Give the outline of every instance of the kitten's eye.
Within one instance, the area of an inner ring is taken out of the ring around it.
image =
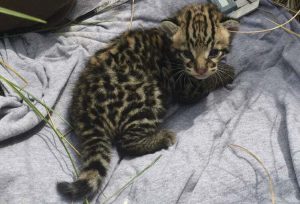
[[[210,52],[208,57],[210,58],[214,58],[218,56],[220,51],[217,49],[212,49]]]
[[[184,57],[191,59],[193,59],[193,56],[191,52],[189,51],[184,51],[183,54]]]

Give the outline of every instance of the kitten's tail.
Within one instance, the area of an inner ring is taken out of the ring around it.
[[[75,200],[92,197],[97,191],[104,177],[106,176],[111,156],[110,157],[111,151],[111,141],[107,138],[102,138],[98,137],[89,137],[92,138],[84,142],[83,147],[82,155],[82,159],[84,163],[83,167],[77,180],[71,183],[65,182],[58,182],[57,187],[58,192],[68,199]]]

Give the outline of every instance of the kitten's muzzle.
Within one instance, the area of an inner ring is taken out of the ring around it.
[[[205,79],[209,77],[214,74],[217,70],[217,67],[210,68],[206,67],[207,68],[201,67],[199,68],[195,67],[195,68],[191,70],[191,75],[195,77],[197,79]]]

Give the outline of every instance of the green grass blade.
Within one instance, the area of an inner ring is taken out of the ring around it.
[[[10,86],[26,103],[34,112],[37,115],[44,121],[48,124],[58,137],[64,148],[70,160],[75,172],[76,176],[78,176],[78,173],[76,168],[75,163],[62,138],[63,134],[56,128],[52,121],[49,121],[35,106],[21,91],[22,90],[14,85],[14,84],[4,77],[0,75],[0,79]],[[47,110],[48,112],[48,109]]]
[[[32,103],[26,96],[25,98],[25,95],[21,93],[21,91],[15,86],[14,85],[14,84],[5,78],[1,76],[0,75],[0,79],[4,81],[6,83],[21,97],[28,105],[40,118],[46,122],[47,122],[47,120],[43,115]]]
[[[0,13],[3,13],[4,14],[13,16],[24,19],[31,21],[37,22],[45,24],[47,23],[46,21],[39,18],[34,17],[23,13],[8,9],[1,7],[0,8]]]
[[[57,129],[54,123],[51,118],[49,111],[50,109],[46,104],[34,97],[34,99],[35,99],[45,107],[49,116],[49,120],[45,117],[43,115],[34,105],[22,92],[22,91],[26,93],[30,96],[32,96],[30,93],[26,92],[12,82],[0,75],[0,79],[6,83],[15,91],[38,116],[48,124],[58,137],[66,152],[70,160],[76,176],[77,178],[79,175],[79,174],[75,165],[75,163],[66,145],[65,144],[64,140],[71,146],[76,153],[80,155],[76,149],[66,140],[64,135]],[[88,199],[85,199],[85,204],[89,204],[89,203]]]
[[[56,115],[72,129],[73,129],[72,125],[65,119],[64,118],[64,117],[53,109],[48,106],[42,101],[30,93],[24,90],[24,89],[10,81],[2,76],[0,76],[0,80],[1,79],[6,82],[25,93],[39,103],[50,112],[54,113]]]
[[[76,175],[77,178],[79,174],[78,173],[77,169],[75,165],[75,163],[72,157],[65,144],[63,140],[64,136],[63,135],[56,127],[51,118],[51,116],[49,112],[47,111],[49,119],[48,123],[52,129],[58,137],[66,152],[70,160]]]

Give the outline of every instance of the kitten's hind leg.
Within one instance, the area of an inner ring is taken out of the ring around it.
[[[174,144],[176,140],[175,133],[165,129],[159,130],[152,128],[142,128],[143,124],[139,123],[134,127],[132,127],[125,132],[118,141],[117,146],[119,153],[123,156],[138,156],[146,154],[155,152],[162,149],[166,149],[170,146]],[[147,126],[149,125],[147,122]]]

